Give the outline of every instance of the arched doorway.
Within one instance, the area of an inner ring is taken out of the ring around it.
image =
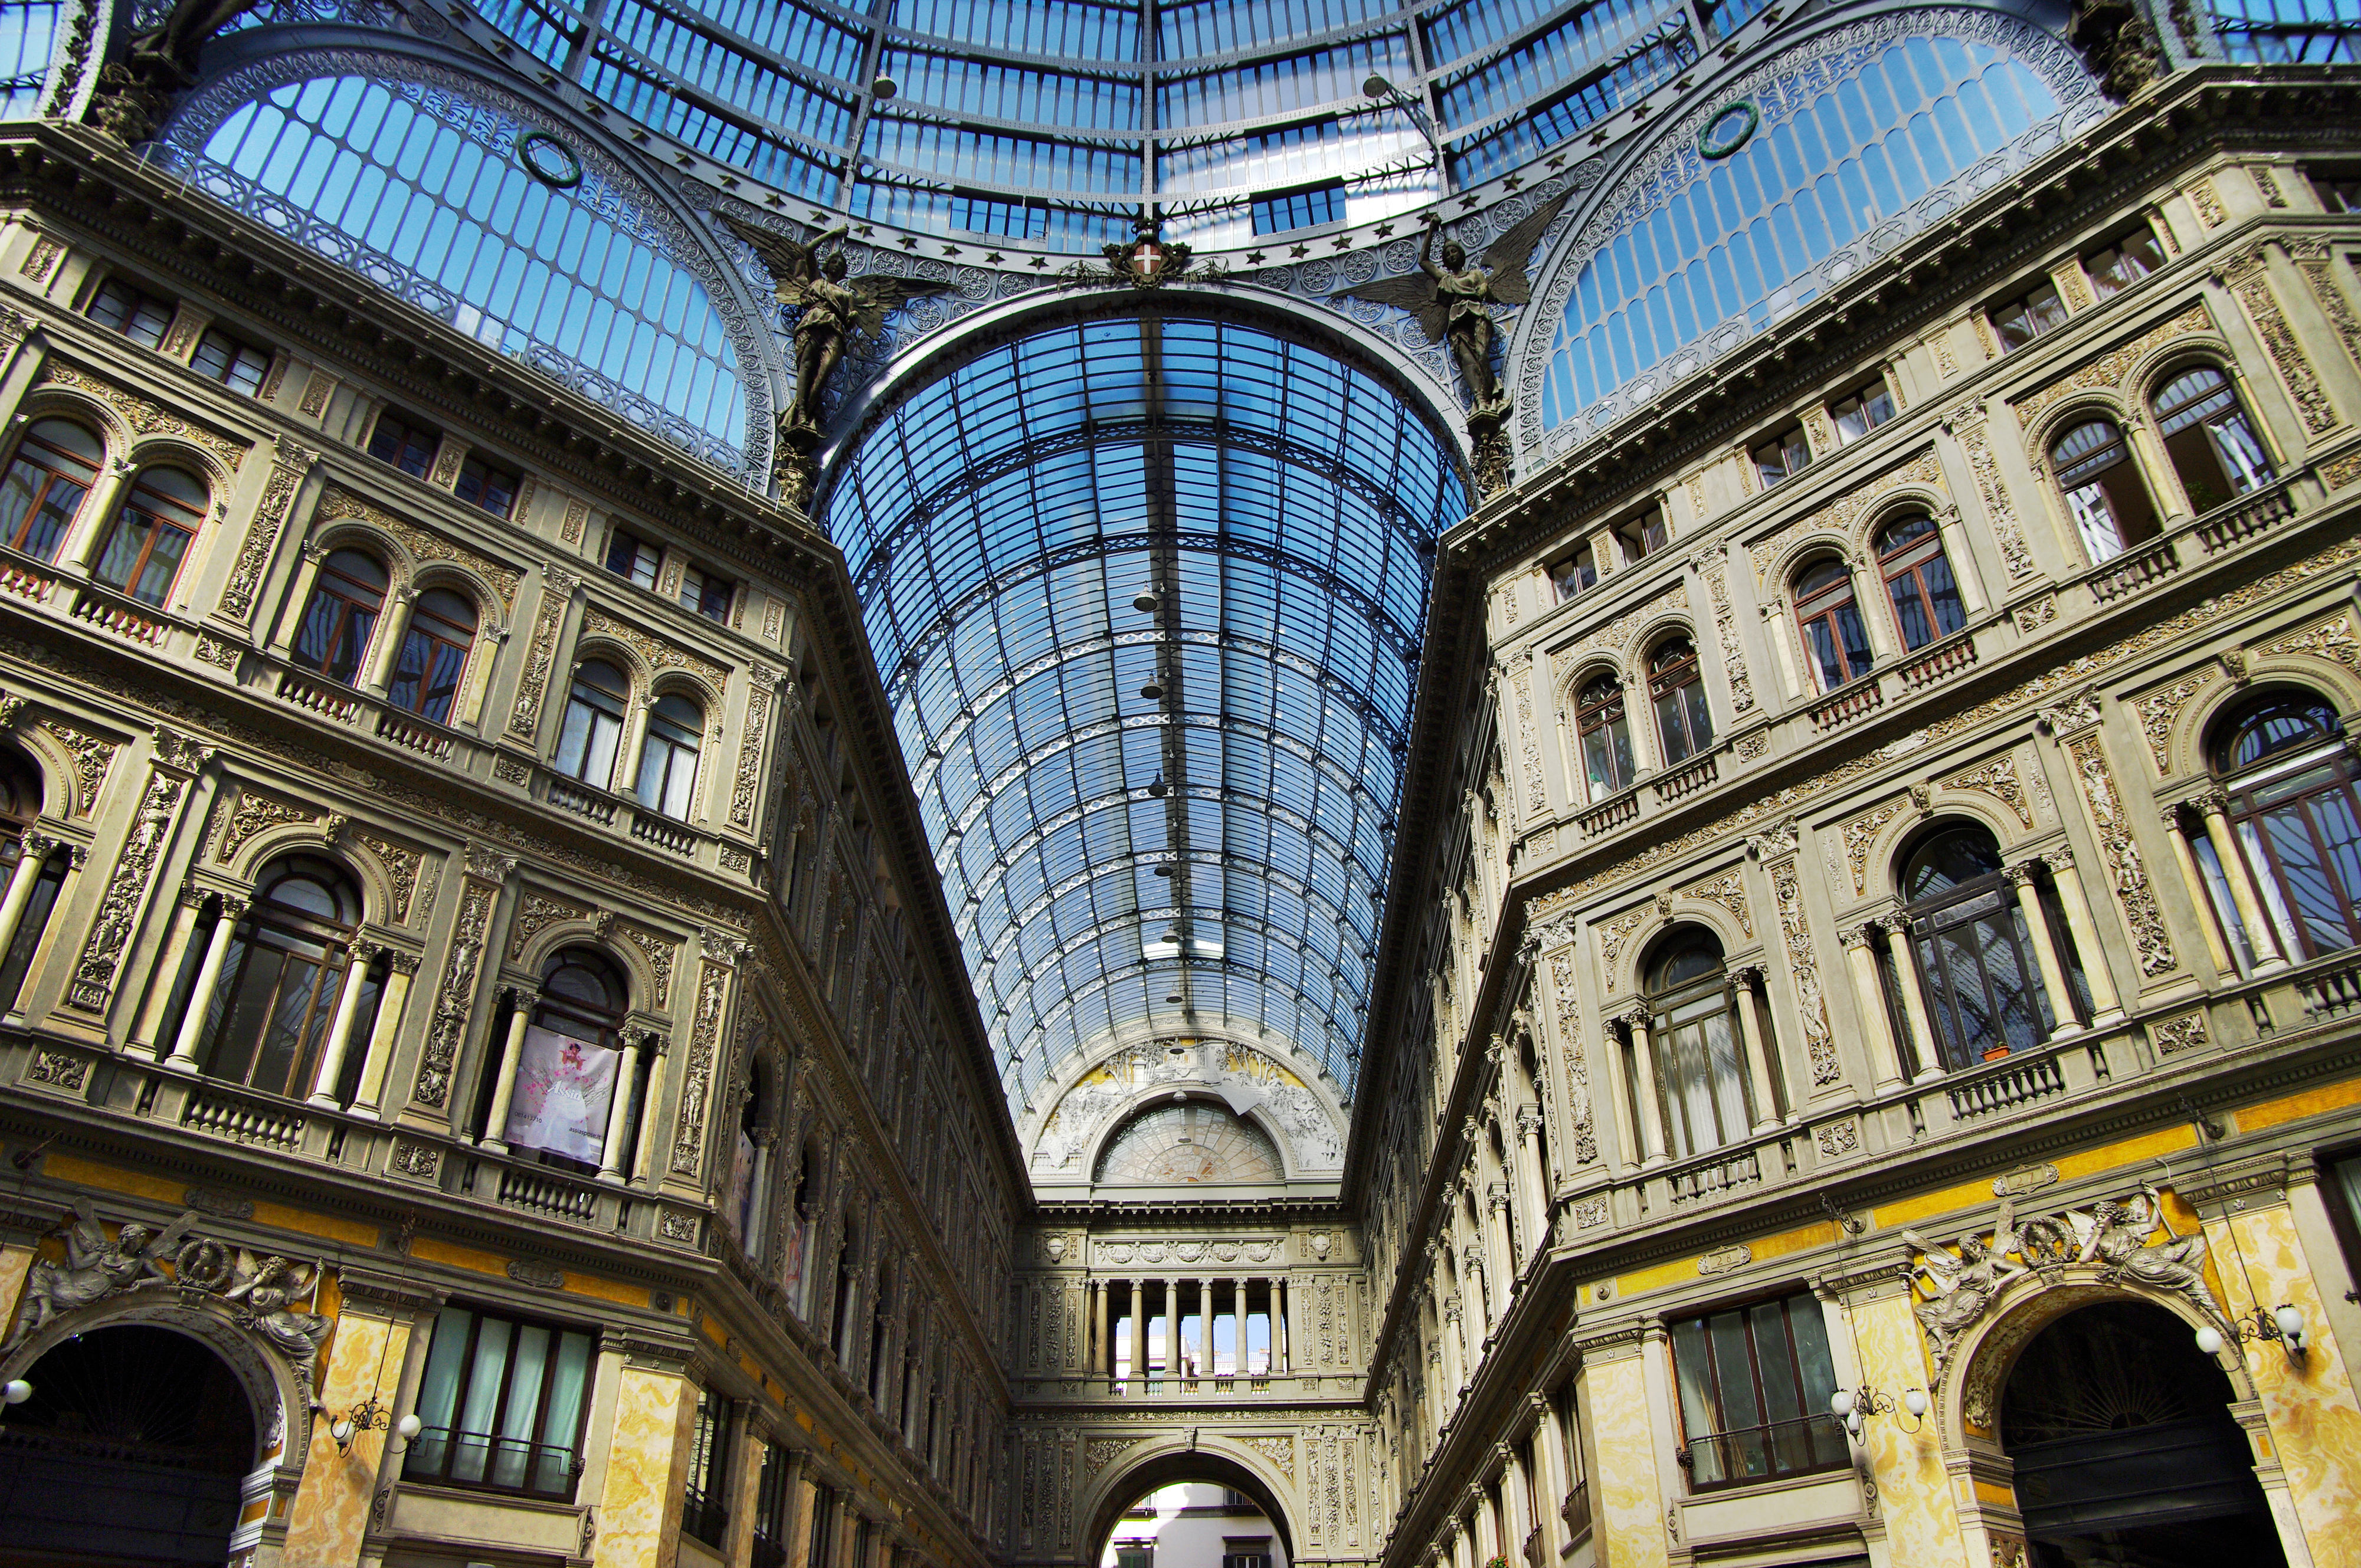
[[[240,1511],[242,1481],[256,1466],[256,1421],[247,1389],[233,1370],[199,1341],[169,1329],[135,1323],[96,1329],[57,1343],[21,1375],[32,1385],[32,1397],[9,1412],[0,1433],[0,1562],[110,1568],[115,1564],[218,1564],[225,1560]]]
[[[1128,1469],[1101,1493],[1088,1524],[1084,1562],[1092,1568],[1290,1568],[1295,1555],[1292,1532],[1277,1494],[1262,1476],[1244,1464],[1220,1453],[1194,1448],[1155,1455]]]
[[[2225,1373],[2196,1347],[2187,1323],[2160,1307],[2144,1301],[2111,1300],[2079,1308],[2048,1324],[2028,1343],[2008,1376],[2002,1400],[2001,1441],[2015,1466],[2015,1491],[2037,1568],[2115,1563],[2143,1568],[2205,1568],[2226,1563],[2244,1568],[2284,1568],[2285,1555],[2254,1468],[2252,1444],[2227,1408],[2236,1395]]]

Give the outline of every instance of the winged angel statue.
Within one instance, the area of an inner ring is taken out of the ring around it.
[[[840,225],[807,243],[724,214],[729,227],[752,247],[772,276],[776,301],[794,313],[795,394],[776,420],[780,448],[805,458],[819,444],[821,404],[828,384],[855,334],[879,336],[888,315],[915,299],[950,291],[956,286],[950,280],[920,280],[873,273],[851,279],[841,247],[849,229]]]
[[[120,1291],[171,1283],[158,1264],[174,1255],[198,1215],[192,1211],[163,1229],[143,1223],[125,1223],[111,1240],[97,1218],[69,1210],[63,1262],[39,1258],[31,1266],[23,1292],[24,1310],[16,1332],[0,1351],[12,1351],[37,1332],[50,1318],[92,1305]]]
[[[1419,254],[1420,272],[1342,291],[1342,294],[1403,310],[1416,316],[1429,341],[1446,343],[1472,399],[1471,422],[1498,422],[1507,415],[1511,401],[1491,367],[1499,334],[1489,311],[1493,305],[1520,306],[1532,302],[1526,270],[1532,253],[1568,200],[1563,194],[1535,210],[1487,246],[1480,264],[1470,265],[1464,247],[1455,239],[1444,239],[1438,266],[1434,242],[1442,225],[1439,215],[1428,212]]]

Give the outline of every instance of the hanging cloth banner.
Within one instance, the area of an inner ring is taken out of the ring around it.
[[[619,1052],[533,1025],[524,1031],[515,1091],[504,1139],[511,1149],[533,1149],[556,1154],[594,1165],[601,1158],[606,1125],[615,1085]]]

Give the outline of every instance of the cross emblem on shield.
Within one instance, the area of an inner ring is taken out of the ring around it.
[[[1157,239],[1150,236],[1140,238],[1130,254],[1130,264],[1136,276],[1143,282],[1154,282],[1164,265],[1167,254]]]

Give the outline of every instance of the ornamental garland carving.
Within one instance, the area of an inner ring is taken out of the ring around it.
[[[685,650],[620,620],[593,606],[585,609],[581,628],[582,635],[604,637],[625,645],[640,654],[653,672],[680,667],[697,675],[717,695],[725,689],[728,671],[722,665]]]
[[[659,1011],[667,1006],[677,947],[672,940],[629,923],[618,922],[614,933],[631,942],[644,956],[653,980],[652,1007]]]
[[[406,921],[414,898],[423,858],[420,852],[397,844],[387,839],[366,832],[356,832],[355,840],[375,855],[386,869],[390,894],[389,908],[390,920],[397,924]]]
[[[2209,1042],[2209,1032],[2205,1013],[2201,1009],[2176,1015],[2152,1024],[2148,1031],[2152,1044],[2159,1057],[2202,1048]]]
[[[754,689],[749,698],[742,739],[733,782],[730,820],[740,827],[751,827],[773,698],[770,692],[777,674],[758,663],[751,669]]]
[[[1598,962],[1602,988],[1606,994],[1612,995],[1620,989],[1617,964],[1618,958],[1624,944],[1653,914],[1653,905],[1643,905],[1604,922],[1598,927]]]
[[[1905,806],[1907,799],[1896,798],[1843,823],[1839,832],[1855,895],[1859,896],[1866,893],[1866,869],[1868,856],[1881,832]]]
[[[234,808],[224,827],[216,850],[217,861],[225,865],[233,862],[239,850],[254,839],[277,828],[315,819],[313,811],[250,790],[241,790]]]
[[[2135,700],[2133,707],[2159,775],[2168,776],[2172,773],[2171,739],[2176,724],[2192,698],[2219,678],[2217,669],[2209,666],[2166,688]]]
[[[40,385],[65,388],[93,397],[113,410],[129,429],[141,435],[162,433],[182,439],[210,454],[234,473],[238,469],[249,446],[192,425],[153,402],[111,382],[51,359],[44,367]]]
[[[2152,978],[2176,968],[2177,959],[2138,848],[2103,752],[2099,730],[2090,729],[2064,743],[2097,831],[2113,887],[2133,938],[2142,972]]]
[[[1695,565],[1706,580],[1712,605],[1722,660],[1730,685],[1734,713],[1745,713],[1756,706],[1736,619],[1728,591],[1726,557],[1717,551],[1707,551],[1700,553]]]
[[[1734,869],[1716,877],[1711,877],[1677,890],[1675,896],[1693,902],[1717,905],[1728,911],[1737,921],[1744,937],[1752,938],[1753,930],[1743,875]]]
[[[1576,988],[1574,950],[1568,946],[1554,952],[1549,960],[1558,1034],[1567,1086],[1566,1118],[1569,1124],[1575,1165],[1583,1165],[1598,1159],[1598,1149],[1586,1054],[1579,1044],[1577,992]]]
[[[219,602],[220,613],[242,626],[250,622],[262,576],[273,554],[296,494],[319,454],[296,444],[283,444],[269,473],[245,542]]]
[[[2296,633],[2272,641],[2257,651],[2259,657],[2302,655],[2328,660],[2361,674],[2361,641],[2357,641],[2350,616],[2341,613]]]
[[[700,970],[698,995],[684,1066],[670,1169],[675,1175],[694,1179],[698,1171],[704,1140],[706,1116],[711,1091],[716,1048],[731,970],[712,952],[709,946]]]
[[[1802,906],[1797,861],[1790,855],[1765,867],[1771,876],[1790,972],[1796,989],[1799,1010],[1813,1080],[1817,1088],[1839,1081],[1843,1071],[1834,1046],[1817,970],[1817,960]]]
[[[78,794],[73,815],[86,817],[93,813],[100,787],[116,752],[117,744],[52,719],[43,719],[40,726],[71,756]]]
[[[575,904],[531,889],[524,893],[511,924],[511,938],[508,956],[511,961],[519,960],[529,944],[544,930],[554,926],[571,921],[588,921],[591,917],[591,911]]]
[[[1748,547],[1758,586],[1764,584],[1772,563],[1792,542],[1816,532],[1831,532],[1851,542],[1852,532],[1864,511],[1894,490],[1907,485],[1923,486],[1948,494],[1938,455],[1931,446],[1894,467],[1861,484],[1814,512],[1809,513]]]
[[[1532,656],[1529,650],[1521,658],[1514,679],[1515,707],[1521,769],[1524,780],[1530,817],[1537,820],[1547,816],[1547,799],[1541,756],[1536,737],[1532,696]]]
[[[359,521],[395,539],[417,562],[448,562],[466,567],[491,587],[501,601],[504,619],[513,614],[521,572],[496,564],[469,548],[454,543],[387,512],[357,496],[333,487],[324,490],[315,514],[315,524],[348,519]]]
[[[2034,576],[2036,565],[1993,450],[1988,423],[1973,404],[1966,404],[1947,417],[1947,423],[1954,430],[2012,581]]]
[[[2026,828],[2033,827],[2034,817],[2024,784],[2017,773],[2015,754],[2005,753],[1977,767],[1941,780],[1940,787],[1947,790],[1976,792],[1988,795],[2008,807]]]
[[[2029,429],[2042,411],[2074,393],[2094,388],[2119,389],[2125,385],[2132,368],[2156,348],[2181,337],[2217,330],[2208,309],[2201,300],[2183,312],[2062,378],[2013,401],[2022,425]]]
[[[133,827],[110,879],[68,992],[71,1006],[88,1013],[104,1013],[123,957],[131,949],[137,916],[186,794],[190,779],[184,773],[159,770],[152,772]]]
[[[543,587],[538,610],[509,726],[509,734],[530,741],[533,737],[553,668],[563,620],[580,580],[575,574],[552,565],[543,569]]]
[[[467,876],[449,952],[435,998],[413,1091],[413,1102],[426,1108],[440,1109],[447,1104],[453,1069],[466,1034],[483,959],[490,915],[500,886],[471,875]]]
[[[1595,653],[1610,652],[1626,657],[1631,645],[1642,625],[1666,612],[1689,609],[1686,578],[1675,578],[1667,592],[1594,629],[1589,635],[1553,653],[1555,669],[1569,678],[1580,673],[1581,663]],[[1567,694],[1560,692],[1562,705]]]
[[[2224,278],[2255,327],[2310,434],[2317,436],[2335,427],[2338,422],[2322,383],[2279,306],[2261,255],[2254,252],[2225,269]]]
[[[1257,1453],[1283,1475],[1290,1486],[1294,1484],[1296,1468],[1296,1439],[1291,1435],[1243,1437],[1237,1440],[1245,1446]]]

